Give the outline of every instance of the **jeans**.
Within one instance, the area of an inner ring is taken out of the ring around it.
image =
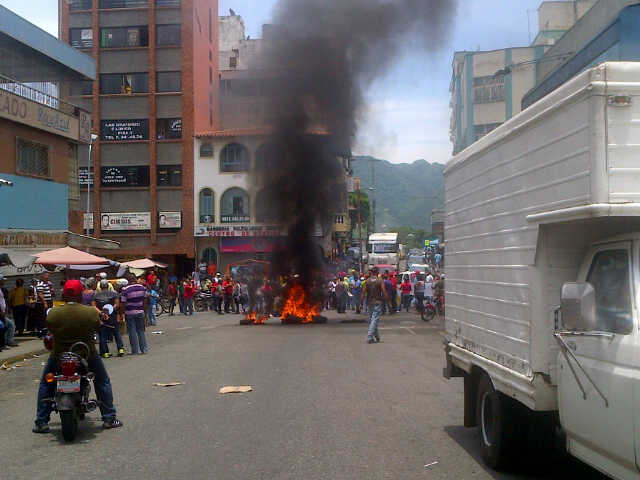
[[[403,307],[404,309],[405,307],[407,313],[409,310],[411,302],[411,295],[409,294],[402,294],[401,301],[401,311]]]
[[[415,292],[416,305],[416,309],[418,312],[422,312],[424,308],[424,292]]]
[[[6,345],[11,345],[15,344],[15,334],[16,326],[13,320],[7,317],[2,320],[4,322],[6,330],[5,334],[6,340]]]
[[[131,346],[131,353],[135,355],[140,352],[144,353],[148,353],[148,348],[145,335],[144,314],[140,313],[141,314],[127,314],[125,318],[126,318],[127,327]]]
[[[179,309],[180,313],[184,313],[184,297],[182,296],[181,295],[178,299]]]
[[[184,315],[193,315],[193,310],[194,312],[193,305],[193,298],[184,298]]]
[[[174,311],[176,303],[176,299],[175,297],[171,297],[169,300],[169,315],[172,316],[174,315]]]
[[[358,313],[359,315],[360,311],[361,307],[360,308],[361,300],[361,293],[354,293],[353,295],[352,302],[354,305],[357,314]]]
[[[369,304],[368,306],[370,313],[370,318],[368,332],[368,340],[372,340],[374,338],[379,341],[380,337],[378,329],[378,324],[382,311],[382,304],[380,303]]]
[[[116,418],[116,410],[113,404],[113,394],[110,379],[102,361],[98,355],[93,355],[88,361],[89,368],[94,374],[94,387],[102,416],[103,421],[111,420]],[[47,373],[55,373],[56,369],[56,361],[50,356],[44,368],[38,389],[37,412],[35,422],[39,424],[48,424],[50,420],[50,415],[52,411],[52,402],[43,400],[55,398],[55,382],[51,383],[46,382],[45,377]]]
[[[124,348],[123,342],[119,327],[116,322],[111,322],[107,325],[103,325],[100,329],[99,334],[99,345],[100,355],[105,355],[103,354],[109,353],[109,349],[108,345],[111,334],[114,336],[117,348],[119,350]]]
[[[16,330],[21,335],[25,329],[25,322],[28,308],[27,305],[19,305],[13,307],[13,314],[15,322]]]
[[[149,307],[149,321],[150,325],[155,326],[157,325],[156,309],[156,305],[151,304]]]

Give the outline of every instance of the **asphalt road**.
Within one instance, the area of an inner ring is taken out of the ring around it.
[[[0,372],[0,405],[2,449],[0,479],[12,479],[208,479],[420,479],[601,478],[588,467],[570,460],[554,466],[553,471],[497,473],[486,469],[480,460],[476,431],[462,427],[462,380],[443,380],[442,336],[439,323],[425,324],[414,314],[383,317],[381,344],[366,345],[366,323],[345,323],[357,316],[332,314],[327,325],[282,326],[274,318],[266,326],[238,326],[239,316],[198,314],[192,317],[160,317],[160,325],[147,331],[151,348],[149,355],[108,359],[106,363],[113,385],[119,416],[125,425],[122,429],[102,431],[97,412],[81,425],[76,444],[63,443],[58,417],[53,414],[51,434],[38,435],[31,433],[41,358],[34,358],[18,369]],[[217,390],[225,385],[252,385],[251,393],[222,395]],[[180,386],[164,388],[153,386],[153,382],[186,382]],[[150,334],[150,330],[163,330],[163,335]]]

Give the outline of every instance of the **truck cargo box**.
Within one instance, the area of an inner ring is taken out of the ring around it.
[[[602,237],[636,229],[640,206],[640,63],[614,61],[589,69],[519,114],[453,158],[444,171],[446,204],[445,231],[447,240],[446,289],[447,306],[445,323],[447,335],[453,345],[451,355],[459,368],[470,369],[472,364],[483,361],[494,369],[497,387],[536,409],[555,408],[553,389],[557,348],[553,337],[554,317],[562,282],[573,281],[585,250],[590,242]]]

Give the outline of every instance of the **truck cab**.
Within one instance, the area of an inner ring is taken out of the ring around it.
[[[399,271],[400,251],[397,233],[374,233],[369,236],[367,250],[367,264],[370,269],[380,264],[386,264],[394,266],[395,270]]]

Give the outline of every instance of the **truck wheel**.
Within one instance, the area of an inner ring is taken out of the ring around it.
[[[511,458],[511,447],[515,439],[512,434],[514,430],[516,419],[512,413],[511,400],[495,390],[488,375],[483,375],[478,383],[477,414],[478,427],[483,458],[491,468],[499,469],[509,465]]]

